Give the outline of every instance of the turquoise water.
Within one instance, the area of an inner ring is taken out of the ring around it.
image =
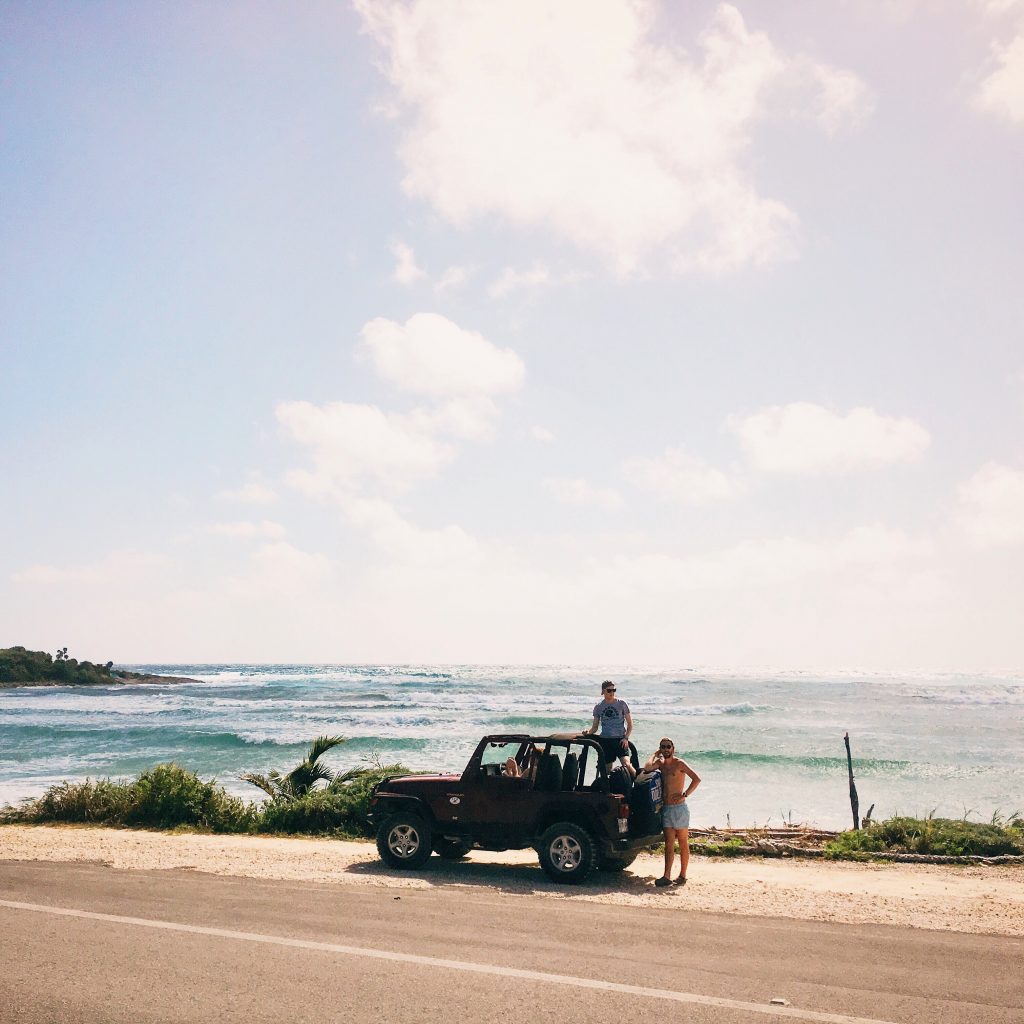
[[[989,816],[1024,808],[1024,677],[810,675],[772,674],[738,676],[685,670],[669,671],[503,667],[235,665],[145,665],[138,670],[195,677],[195,684],[77,689],[55,687],[0,690],[0,804],[36,795],[58,780],[130,775],[171,758],[223,783],[231,792],[257,798],[257,791],[237,779],[238,772],[290,768],[316,734],[341,733],[349,741],[331,754],[335,767],[352,767],[375,755],[417,769],[460,771],[481,734],[504,731],[544,733],[577,730],[589,724],[602,677],[614,677],[635,718],[634,738],[643,755],[654,749],[660,736],[669,735],[705,781],[692,800],[694,824],[778,824],[784,819],[844,828],[850,817],[843,732],[850,730],[862,812],[876,803],[875,817],[895,813]]]

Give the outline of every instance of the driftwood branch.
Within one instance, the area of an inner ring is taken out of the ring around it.
[[[844,741],[846,749],[848,763],[849,785],[850,798],[853,818],[853,826],[854,830],[860,829],[859,805],[859,801],[854,779],[852,764],[852,756],[848,731],[844,735]]]

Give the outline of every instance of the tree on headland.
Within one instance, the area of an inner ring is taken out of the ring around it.
[[[0,650],[0,685],[62,684],[67,685],[109,685],[112,681],[112,661],[103,666],[70,658],[66,647],[58,649],[55,657],[44,651],[30,651],[20,645]]]
[[[325,781],[329,784],[335,780],[335,773],[320,761],[321,757],[330,750],[346,741],[342,736],[321,736],[313,740],[303,761],[284,776],[272,769],[267,775],[251,772],[241,774],[239,778],[263,790],[273,799],[288,801],[303,797],[310,793],[318,781]]]

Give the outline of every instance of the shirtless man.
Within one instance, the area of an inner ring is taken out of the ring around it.
[[[689,856],[688,832],[690,815],[686,799],[699,785],[701,777],[681,759],[676,756],[673,742],[665,736],[660,741],[658,750],[643,767],[644,772],[661,770],[664,798],[663,823],[665,850],[664,875],[656,880],[656,886],[663,887],[673,884],[672,871],[677,839],[680,847],[680,872],[674,884],[685,885]]]

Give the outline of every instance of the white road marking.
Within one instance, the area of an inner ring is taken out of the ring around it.
[[[628,995],[688,1004],[698,1004],[772,1016],[832,1024],[893,1024],[882,1020],[729,999],[701,994],[646,987],[551,973],[360,947],[150,919],[139,918],[5,900],[0,900],[0,907],[59,916],[260,943],[438,968],[589,989],[623,993]]]

